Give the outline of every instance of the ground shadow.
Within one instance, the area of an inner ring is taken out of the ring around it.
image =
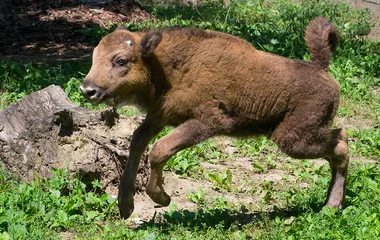
[[[322,209],[323,205],[322,203],[312,203],[308,205],[296,206],[289,209],[275,209],[271,211],[266,211],[250,212],[243,207],[239,210],[235,210],[223,208],[219,208],[206,210],[202,208],[193,211],[185,210],[176,211],[169,213],[164,213],[162,217],[163,218],[156,222],[155,217],[148,222],[144,223],[139,227],[135,230],[146,229],[153,225],[161,227],[164,229],[168,229],[172,224],[181,225],[187,227],[199,229],[206,229],[211,227],[215,227],[222,224],[225,229],[228,229],[233,224],[241,228],[245,225],[275,219],[275,218],[286,219],[299,216],[308,211],[318,212]]]
[[[150,17],[148,13],[134,0],[123,1],[109,0],[38,0],[2,0],[0,4],[0,37],[2,40],[0,47],[0,59],[10,59],[32,61],[36,62],[49,60],[58,61],[72,61],[77,60],[90,59],[91,51],[103,35],[105,35],[110,27],[109,23],[121,24],[130,21],[141,21]]]

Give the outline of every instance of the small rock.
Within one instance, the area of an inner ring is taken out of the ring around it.
[[[294,218],[292,215],[291,217],[285,220],[284,223],[284,224],[288,226],[292,224],[294,220]]]
[[[234,155],[233,154],[238,152],[238,149],[236,147],[228,146],[224,149],[224,152],[230,155]]]

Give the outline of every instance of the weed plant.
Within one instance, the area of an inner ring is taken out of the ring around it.
[[[118,214],[115,208],[116,199],[106,194],[99,194],[96,192],[104,187],[97,181],[93,181],[91,188],[94,190],[88,191],[86,185],[77,178],[70,179],[68,173],[62,170],[57,170],[53,169],[54,176],[49,180],[44,180],[37,178],[29,184],[24,183],[14,180],[14,177],[3,171],[0,172],[0,190],[2,193],[0,199],[0,232],[2,232],[0,239],[9,237],[9,239],[36,239],[58,237],[57,232],[68,231],[78,225],[84,227],[89,223],[97,222],[99,223],[107,219],[110,220]],[[96,232],[96,225],[94,225],[90,231]]]

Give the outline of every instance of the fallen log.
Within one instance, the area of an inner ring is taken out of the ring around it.
[[[76,174],[86,183],[90,183],[97,178],[103,185],[106,192],[116,195],[119,184],[119,180],[127,160],[132,133],[143,120],[143,115],[129,118],[118,114],[115,109],[108,109],[100,111],[93,111],[76,106],[69,100],[62,89],[57,86],[50,86],[26,97],[3,111],[0,111],[0,161],[5,169],[13,173],[24,181],[30,181],[37,175],[43,179],[52,176],[52,168],[68,170],[72,175]],[[146,151],[141,160],[136,186],[137,191],[143,191],[147,182],[149,171],[149,166]]]

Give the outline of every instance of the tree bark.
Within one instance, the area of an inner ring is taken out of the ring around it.
[[[12,172],[25,181],[30,181],[37,175],[43,178],[48,178],[52,173],[52,168],[66,169],[72,174],[78,174],[86,184],[97,178],[103,185],[106,192],[116,194],[120,178],[127,160],[132,133],[142,121],[142,116],[129,118],[119,115],[113,108],[101,111],[92,111],[75,106],[66,96],[62,89],[56,86],[50,86],[26,97],[0,113],[0,159],[5,169]],[[145,152],[141,160],[136,187],[139,191],[144,190],[147,181],[149,170],[149,165],[147,161],[147,153]]]

